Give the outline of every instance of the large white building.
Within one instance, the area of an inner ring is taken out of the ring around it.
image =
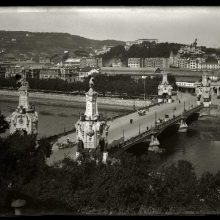
[[[147,67],[154,68],[168,68],[169,66],[169,58],[159,57],[152,57],[150,58],[145,58],[144,61],[144,67],[149,68]]]
[[[143,67],[143,59],[141,58],[128,58],[128,67],[133,68],[138,68]]]
[[[199,69],[206,70],[213,70],[220,69],[220,60],[216,60],[210,61],[206,60],[206,61],[199,63]]]
[[[188,58],[187,61],[187,65],[186,65],[188,69],[190,69],[194,70],[199,69],[199,64],[201,61],[201,59],[197,58]]]

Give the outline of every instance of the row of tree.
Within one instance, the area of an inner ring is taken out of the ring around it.
[[[117,94],[123,97],[131,97],[138,96],[143,97],[144,91],[146,95],[156,95],[158,91],[158,86],[162,79],[160,75],[152,78],[148,77],[145,79],[140,79],[136,80],[129,76],[120,75],[114,76],[101,75],[97,75],[95,78],[95,90],[104,96],[107,94]],[[57,91],[65,92],[69,93],[70,92],[74,92],[83,93],[89,89],[89,83],[90,76],[82,82],[77,82],[69,83],[65,81],[58,79],[42,79],[28,78],[30,89],[40,90]],[[13,78],[9,78],[5,79],[3,78],[0,82],[0,87],[7,87],[16,88],[16,80]],[[168,79],[174,88],[174,91],[176,88],[175,77],[171,76],[168,76]]]

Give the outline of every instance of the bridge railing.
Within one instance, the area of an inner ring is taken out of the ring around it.
[[[152,127],[152,129],[148,129],[150,130],[144,132],[140,134],[130,138],[127,140],[123,142],[122,146],[123,148],[126,147],[131,144],[133,145],[133,144],[138,142],[144,138],[146,138],[153,132],[153,128],[156,126]]]
[[[175,123],[181,119],[182,115],[178,115],[180,116],[175,116],[175,117],[167,121],[161,123],[157,125],[156,126],[157,129],[160,129],[168,126],[174,123]]]
[[[123,142],[122,146],[123,148],[127,148],[130,145],[132,145],[139,142],[140,141],[144,138],[146,138],[150,135],[153,134],[155,129],[156,129],[160,130],[165,128],[171,125],[172,124],[176,123],[176,122],[181,120],[182,116],[182,114],[177,116],[176,116],[171,119],[167,120],[169,121],[161,122],[161,123],[156,125],[152,127],[148,130],[143,132],[142,133],[130,138],[127,140]],[[192,113],[197,111],[201,109],[203,107],[200,105],[188,110],[187,110],[183,113],[186,115],[190,115]]]

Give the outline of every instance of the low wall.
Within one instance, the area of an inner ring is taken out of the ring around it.
[[[106,97],[98,97],[98,102],[99,104],[110,105],[124,106],[128,106],[132,107],[134,104],[136,108],[139,108],[150,105],[151,102],[147,100],[146,101],[142,100],[135,100],[131,99],[127,100],[123,99]],[[40,92],[29,92],[29,97],[44,99],[59,100],[71,101],[76,102],[85,103],[85,96],[77,95],[57,94],[46,93]],[[0,91],[0,95],[11,96],[18,96],[18,91],[7,90],[1,89]]]

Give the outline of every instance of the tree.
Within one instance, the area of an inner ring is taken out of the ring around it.
[[[5,132],[9,127],[9,123],[5,120],[5,118],[1,113],[0,111],[0,134]]]
[[[2,192],[4,192],[4,196],[0,200],[1,208],[4,210],[9,205],[8,202],[18,197],[22,191],[24,185],[28,184],[34,179],[38,176],[42,175],[46,167],[45,158],[45,147],[49,148],[49,143],[45,144],[45,140],[40,142],[38,148],[36,148],[36,135],[20,135],[19,133],[15,133],[5,138],[0,138],[0,161],[1,165],[0,170],[0,183],[1,183],[0,187]]]

